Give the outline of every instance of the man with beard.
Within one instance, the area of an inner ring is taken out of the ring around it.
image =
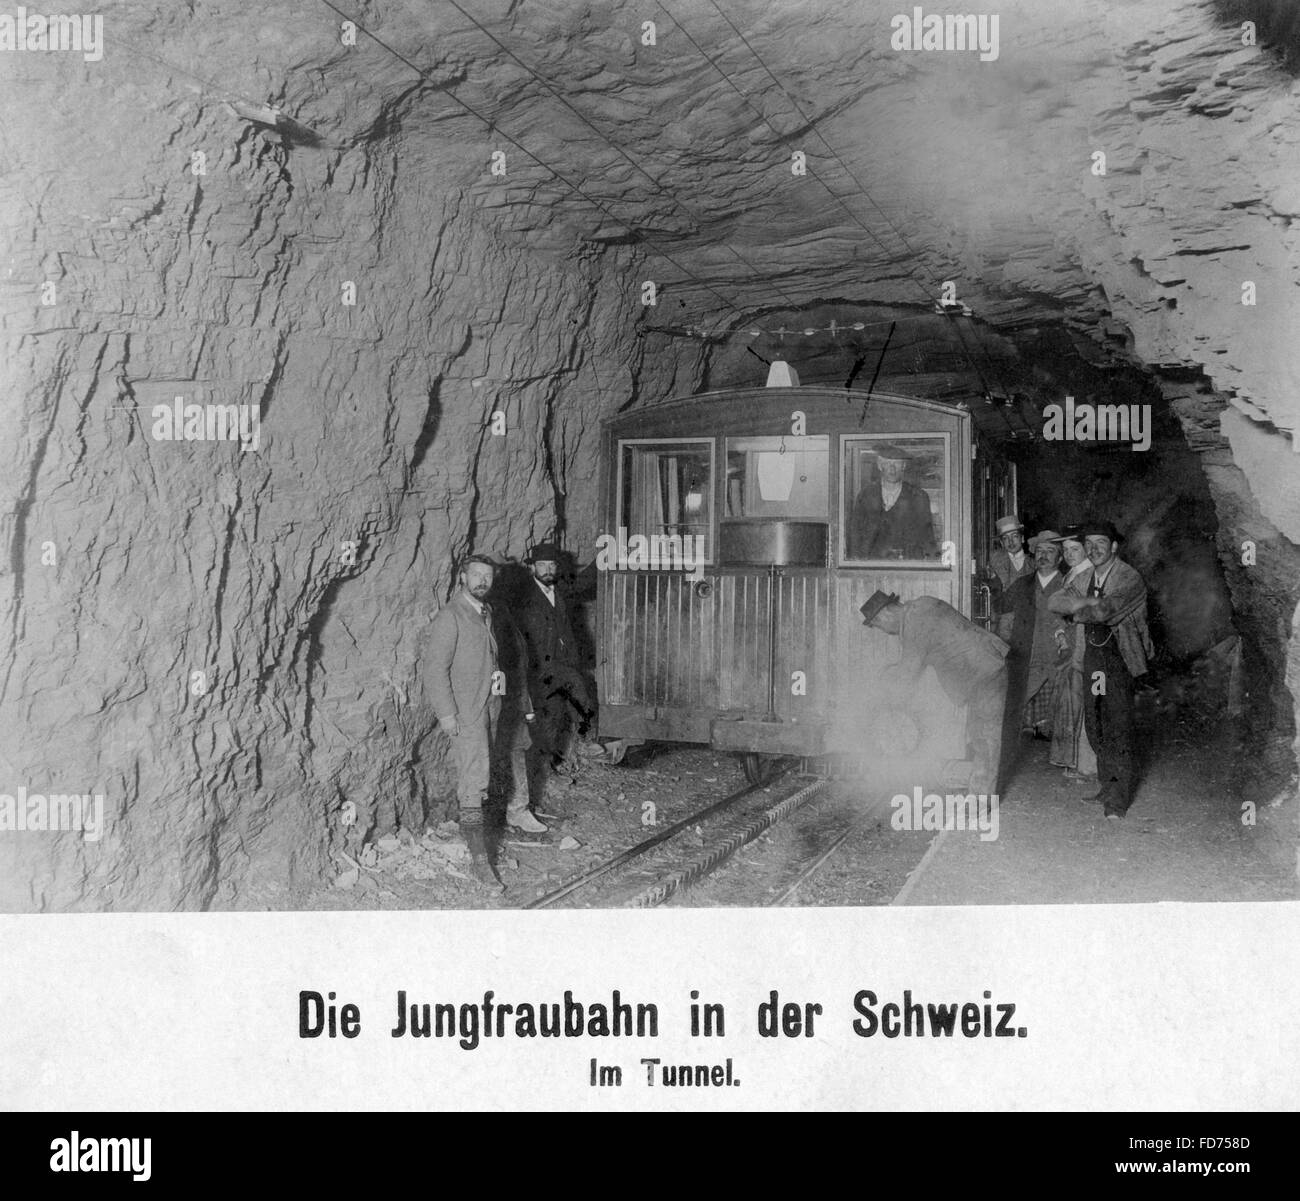
[[[459,573],[459,588],[434,617],[426,652],[426,673],[440,727],[449,737],[452,758],[456,768],[460,827],[471,856],[471,871],[475,880],[493,893],[505,889],[491,861],[482,814],[489,790],[492,749],[501,708],[501,695],[492,688],[498,672],[497,643],[493,630],[491,609],[486,600],[494,579],[496,565],[483,555],[470,555]]]
[[[557,590],[559,549],[554,543],[538,543],[526,557],[533,577],[520,600],[515,616],[526,646],[528,687],[537,714],[530,728],[532,745],[529,751],[529,782],[533,811],[543,809],[547,782],[557,762],[567,758],[572,737],[575,716],[584,726],[591,718],[590,694],[580,668],[578,653],[568,602]]]
[[[1153,650],[1146,622],[1146,586],[1135,568],[1117,558],[1120,535],[1109,521],[1090,520],[1080,527],[1087,556],[1094,569],[1084,597],[1062,590],[1050,599],[1049,608],[1085,625],[1084,669],[1085,698],[1084,717],[1088,740],[1096,750],[1100,791],[1088,799],[1102,801],[1106,818],[1121,819],[1131,805],[1136,781],[1134,734],[1134,678],[1145,673]]]

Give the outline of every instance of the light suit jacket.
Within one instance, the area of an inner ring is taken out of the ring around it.
[[[1008,645],[992,633],[973,624],[945,602],[933,597],[923,596],[902,604],[903,618],[900,633],[903,654],[902,673],[904,678],[918,678],[926,665],[932,666],[944,692],[956,704],[967,703],[973,691],[984,686],[986,678],[1002,667],[1009,650]]]
[[[485,713],[492,699],[492,679],[497,667],[497,644],[489,621],[477,612],[462,588],[438,612],[433,621],[425,654],[425,670],[435,712],[441,721],[471,721]]]

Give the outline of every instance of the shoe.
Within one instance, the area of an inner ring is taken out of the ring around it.
[[[502,841],[506,843],[519,844],[544,844],[552,842],[552,830],[538,822],[538,830],[524,829],[507,825],[502,834]]]
[[[492,864],[487,845],[481,814],[475,812],[466,816],[462,822],[462,829],[471,857],[469,868],[471,878],[483,889],[497,895],[505,891],[505,887]]]
[[[494,867],[486,855],[476,855],[472,857],[469,870],[473,880],[484,890],[499,895],[505,891],[505,886],[498,876]]]
[[[548,833],[548,827],[537,819],[527,808],[516,811],[508,811],[506,818],[506,825],[513,832],[535,834]]]
[[[1119,820],[1125,816],[1125,811],[1109,807],[1103,812],[1107,820]]]

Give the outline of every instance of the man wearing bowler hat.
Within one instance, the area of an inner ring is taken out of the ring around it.
[[[1134,678],[1145,673],[1153,650],[1146,622],[1146,586],[1135,568],[1118,559],[1119,533],[1110,521],[1091,519],[1080,526],[1086,555],[1093,566],[1092,578],[1083,597],[1061,590],[1049,600],[1049,608],[1084,624],[1084,714],[1087,736],[1096,752],[1101,790],[1087,799],[1102,801],[1106,818],[1122,818],[1132,803],[1136,780],[1134,737]]]
[[[1035,569],[1034,557],[1026,552],[1024,542],[1024,528],[1018,517],[1010,515],[999,518],[995,524],[995,534],[999,544],[991,553],[989,565],[999,581],[1002,592],[1006,591],[1015,580],[1033,574]]]
[[[944,601],[926,595],[901,604],[897,595],[877,590],[861,608],[864,624],[900,638],[902,646],[901,674],[904,684],[916,683],[927,665],[933,668],[942,688],[954,704],[967,706],[966,737],[975,763],[968,786],[972,792],[991,794],[998,790],[1003,714],[1007,688],[1007,644],[990,632],[974,625]],[[914,710],[912,715],[924,732],[928,715]],[[916,696],[915,687],[907,693]]]
[[[908,453],[892,443],[880,443],[876,448],[876,479],[862,488],[855,501],[849,526],[847,552],[850,559],[888,559],[909,560],[938,558],[939,553],[935,538],[929,497],[924,490],[905,481],[904,477],[911,461]]]
[[[535,812],[544,808],[546,786],[557,762],[567,758],[575,721],[588,722],[592,715],[590,694],[582,672],[568,602],[557,589],[560,549],[553,543],[545,542],[535,545],[524,560],[531,566],[532,578],[522,594],[514,615],[527,649],[528,688],[535,708],[535,718],[530,727],[529,780],[532,807]],[[523,815],[507,815],[507,824],[519,825]],[[537,821],[530,813],[527,821]]]

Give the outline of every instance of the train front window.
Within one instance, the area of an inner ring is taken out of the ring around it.
[[[943,542],[952,537],[948,527],[949,497],[947,438],[943,435],[863,436],[843,438],[842,537],[843,561],[854,563],[910,563],[919,566],[941,564]]]
[[[706,440],[662,440],[622,443],[620,454],[620,500],[619,523],[625,530],[628,538],[638,535],[651,538],[696,537],[704,540],[690,545],[703,548],[705,560],[712,559],[711,538],[713,491],[713,442]]]
[[[727,471],[724,518],[811,519],[825,521],[828,516],[829,438],[825,435],[728,438],[726,442]]]

